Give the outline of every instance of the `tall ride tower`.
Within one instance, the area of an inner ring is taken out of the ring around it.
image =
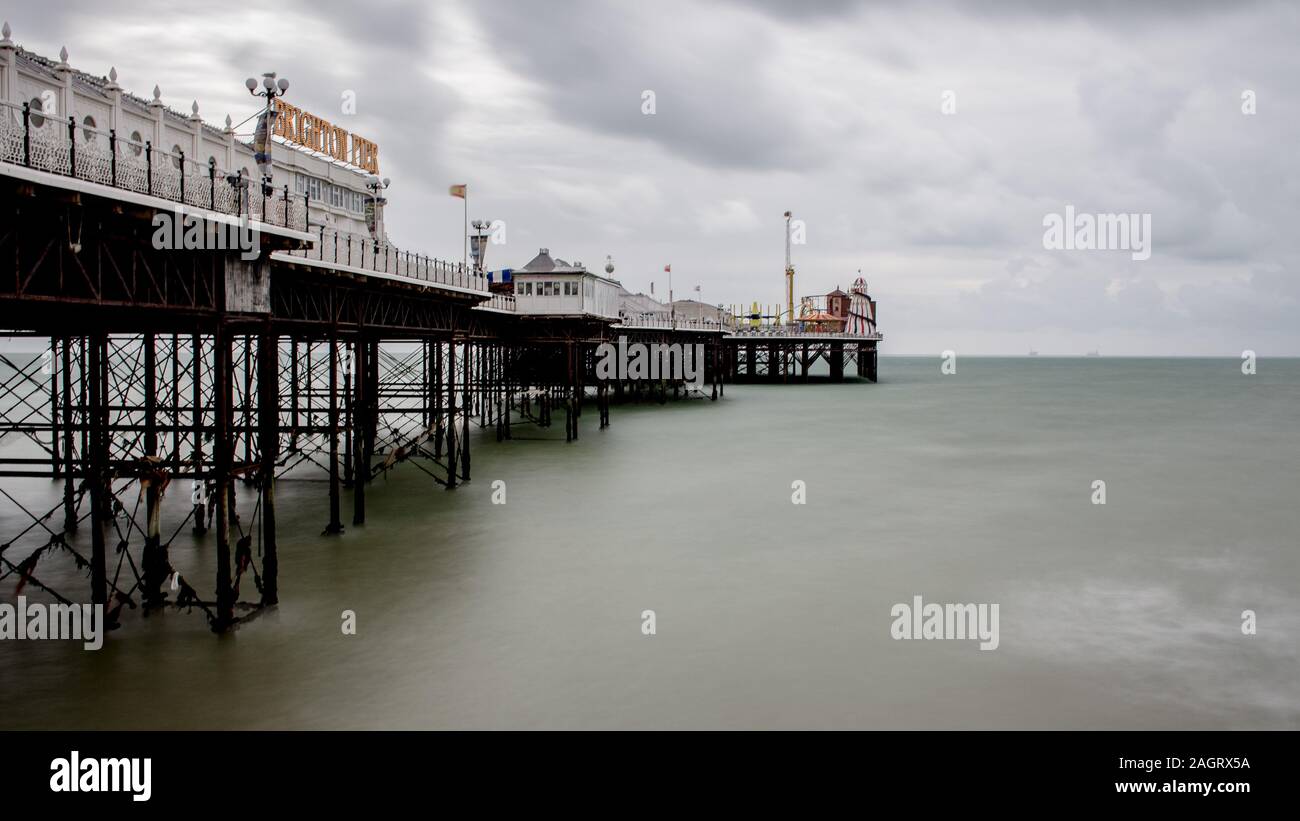
[[[792,214],[789,210],[784,213],[785,219],[785,269],[787,300],[787,324],[793,325],[795,321],[794,302],[794,271],[791,261],[791,237],[790,226]]]

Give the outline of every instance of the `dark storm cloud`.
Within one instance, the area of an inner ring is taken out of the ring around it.
[[[915,0],[907,5],[918,11],[952,10],[983,18],[1022,18],[1059,19],[1072,17],[1122,22],[1140,18],[1166,18],[1172,15],[1189,15],[1222,12],[1229,4],[1221,0],[995,0],[991,2],[973,3],[968,0]],[[738,6],[753,9],[780,19],[796,23],[836,17],[845,17],[866,9],[883,9],[901,5],[889,0],[815,0],[808,2],[793,0],[725,0]],[[1261,0],[1241,0],[1240,4],[1257,2]]]
[[[1300,156],[1291,149],[1300,123],[1297,77],[1300,9],[1282,2],[917,2],[730,0],[715,2],[443,2],[292,0],[258,10],[159,0],[120,4],[74,1],[19,7],[8,13],[18,42],[52,56],[66,42],[77,67],[100,74],[116,63],[128,89],[144,95],[159,82],[166,102],[185,111],[193,97],[210,123],[252,111],[242,78],[272,68],[292,80],[291,101],[377,140],[384,174],[394,177],[387,223],[394,239],[416,251],[460,259],[460,203],[445,196],[448,183],[471,183],[471,215],[507,218],[511,242],[491,252],[500,263],[521,264],[541,246],[590,262],[613,253],[626,284],[644,291],[670,261],[680,282],[703,285],[706,301],[774,302],[782,290],[784,210],[807,221],[809,243],[794,248],[799,293],[822,293],[864,269],[898,350],[942,350],[953,333],[974,340],[1024,333],[1047,351],[1054,333],[1078,349],[1090,332],[1143,342],[1141,351],[1184,350],[1203,341],[1215,351],[1260,333],[1300,354],[1297,289]],[[1044,251],[1042,219],[1070,204],[1086,212],[1150,212],[1155,227],[1152,260],[1136,263],[1123,254]],[[350,120],[336,113],[342,90],[356,91],[358,111]],[[1258,115],[1243,116],[1240,97],[1247,88],[1258,96]],[[641,114],[644,90],[655,91],[656,114]],[[945,91],[955,93],[956,114],[939,111]],[[1090,337],[1087,346],[1120,352]]]
[[[501,59],[541,86],[554,118],[629,138],[653,141],[692,160],[715,167],[804,169],[819,162],[815,134],[810,125],[791,115],[790,105],[799,88],[772,75],[765,58],[779,46],[769,26],[737,16],[719,19],[717,8],[706,4],[681,7],[682,14],[665,14],[663,7],[601,3],[594,0],[556,6],[539,15],[533,2],[515,0],[474,6],[478,20]],[[651,117],[642,112],[642,94],[653,90],[657,112]]]

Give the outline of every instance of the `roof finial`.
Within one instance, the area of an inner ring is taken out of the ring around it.
[[[108,90],[115,91],[121,89],[117,82],[118,76],[115,67],[111,67],[108,77],[109,81],[107,88]]]
[[[3,38],[0,42],[0,48],[12,49],[14,45],[11,39],[12,30],[8,21],[4,21],[3,26],[0,26],[0,34]]]
[[[226,132],[233,132],[232,117],[228,114],[225,119],[225,128]]]
[[[55,66],[55,70],[62,72],[71,70],[68,64],[68,57],[69,55],[66,46],[61,48],[59,55],[60,57],[60,62]]]
[[[154,102],[161,103],[161,91],[159,86],[155,85],[153,92],[153,98]]]
[[[192,103],[192,109],[191,119],[199,119],[199,106],[196,99]]]

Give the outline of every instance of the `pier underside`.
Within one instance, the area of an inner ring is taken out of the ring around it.
[[[430,489],[452,489],[472,478],[472,429],[491,430],[500,443],[527,427],[543,438],[577,440],[584,409],[596,408],[599,428],[608,427],[613,403],[724,394],[723,381],[801,380],[821,360],[841,379],[846,364],[875,379],[875,342],[753,340],[678,329],[622,329],[592,318],[527,318],[476,308],[488,294],[298,264],[270,254],[300,247],[307,239],[291,230],[262,232],[260,256],[248,261],[235,252],[158,250],[151,241],[150,210],[102,198],[0,178],[0,333],[23,339],[28,355],[0,354],[0,474],[6,481],[0,501],[24,521],[18,532],[0,534],[0,577],[63,603],[87,600],[82,590],[56,589],[41,578],[46,562],[72,561],[87,577],[90,602],[104,605],[111,625],[124,609],[201,611],[217,633],[254,617],[279,601],[275,486],[281,481],[322,480],[329,503],[320,531],[328,536],[365,523],[373,482],[402,467],[427,473]],[[647,345],[699,345],[703,355],[701,380],[609,378],[597,366],[599,345],[620,337]],[[182,532],[214,544],[212,579],[185,578],[173,569],[168,552]]]

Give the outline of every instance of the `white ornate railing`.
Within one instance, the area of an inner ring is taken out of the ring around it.
[[[482,303],[476,307],[512,312],[516,312],[516,299],[514,295],[502,294],[498,293],[492,295],[490,299],[486,302]]]
[[[728,330],[730,329],[713,319],[688,319],[682,318],[674,319],[658,317],[624,317],[614,327],[711,331]]]
[[[286,252],[292,255],[328,264],[378,272],[411,279],[487,292],[490,288],[486,274],[477,272],[461,263],[453,263],[402,250],[391,243],[377,240],[369,235],[331,230],[322,227],[311,230],[316,238],[314,247]]]
[[[183,154],[157,149],[148,142],[137,142],[117,136],[116,132],[76,123],[75,117],[56,118],[31,109],[29,103],[18,105],[0,101],[0,161],[159,198],[194,207],[299,230],[306,230],[308,202],[305,195],[290,195],[288,188],[272,189],[246,177],[218,169],[214,162],[197,163]]]
[[[843,338],[847,340],[883,340],[883,335],[876,331],[870,334],[853,334],[842,331],[821,331],[794,326],[782,325],[767,325],[756,328],[737,328],[730,331],[731,336],[742,337],[752,337],[758,339],[772,337],[791,337],[806,336]]]

